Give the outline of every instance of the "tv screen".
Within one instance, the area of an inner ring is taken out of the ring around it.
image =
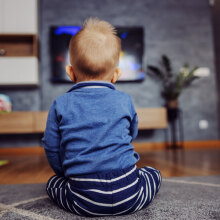
[[[140,81],[145,78],[145,74],[142,69],[142,63],[144,43],[143,40],[144,36],[143,27],[119,27],[115,29],[117,29],[117,33],[121,40],[122,48],[120,55],[119,67],[121,68],[122,74],[119,81]],[[65,72],[65,66],[69,64],[69,56],[68,52],[69,42],[72,36],[73,36],[82,28],[79,26],[60,26],[56,27],[51,27],[50,32],[50,44],[51,48],[50,49],[51,59],[52,81],[55,82],[71,82]]]

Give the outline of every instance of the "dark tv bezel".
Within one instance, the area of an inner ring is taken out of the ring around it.
[[[53,72],[53,62],[52,55],[51,55],[53,51],[52,50],[52,43],[53,31],[55,28],[62,27],[67,27],[76,26],[80,27],[80,25],[60,25],[56,26],[52,25],[54,26],[50,26],[49,31],[50,53],[50,67],[51,77],[50,79],[52,83],[58,84],[62,83],[63,84],[68,84],[73,83],[72,81],[58,78],[53,75],[55,75]],[[142,30],[142,42],[141,42],[143,46],[142,49],[142,57],[141,66],[143,70],[143,62],[145,43],[144,38],[144,27],[142,26],[115,26],[116,30],[119,28],[124,29],[137,29]],[[146,77],[146,73],[143,71],[143,72],[145,75],[145,77],[141,79],[127,80],[120,80],[120,79],[115,83],[127,83],[134,82],[139,83],[144,81]]]

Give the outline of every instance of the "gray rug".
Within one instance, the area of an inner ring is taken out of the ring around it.
[[[163,219],[200,219],[198,220],[207,219],[216,219],[220,220],[220,176],[213,176],[209,177],[194,177],[172,178],[164,179],[160,191],[152,203],[145,209],[131,215],[115,217],[111,217],[91,218],[94,220],[104,220],[119,219],[130,220],[134,219],[137,220],[156,219],[154,220]],[[43,219],[47,220],[54,219],[64,220],[87,219],[92,219],[90,218],[80,217],[72,214],[60,209],[51,202],[46,195],[45,190],[45,184],[19,184],[17,185],[0,185],[0,219],[9,220],[21,219],[30,220],[37,219],[41,220]]]

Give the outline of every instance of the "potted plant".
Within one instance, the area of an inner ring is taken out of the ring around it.
[[[181,127],[181,133],[180,142],[180,146],[177,141],[176,126],[176,120],[179,116],[181,112],[180,111],[178,107],[178,99],[184,88],[188,87],[194,80],[198,78],[199,77],[195,76],[195,72],[198,68],[197,66],[192,69],[190,69],[189,64],[185,63],[181,69],[176,74],[173,70],[170,59],[165,55],[162,55],[161,60],[159,67],[151,65],[148,66],[148,71],[149,75],[155,78],[160,80],[162,88],[161,93],[162,96],[165,100],[165,106],[167,107],[168,121],[170,122],[171,128],[171,133],[172,137],[171,148],[176,149],[179,147],[183,147],[183,130]],[[169,144],[167,144],[168,149],[169,148]]]
[[[192,69],[190,69],[189,64],[185,63],[178,73],[174,73],[171,63],[170,59],[165,55],[162,55],[161,60],[159,67],[151,65],[148,66],[148,71],[149,75],[160,80],[162,87],[161,95],[165,100],[167,109],[177,109],[178,107],[178,99],[184,88],[188,87],[192,82],[193,81],[199,77],[195,76],[195,72],[198,68],[197,66]]]

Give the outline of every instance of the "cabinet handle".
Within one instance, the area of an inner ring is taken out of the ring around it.
[[[0,56],[2,56],[6,55],[6,50],[4,49],[0,49]]]

